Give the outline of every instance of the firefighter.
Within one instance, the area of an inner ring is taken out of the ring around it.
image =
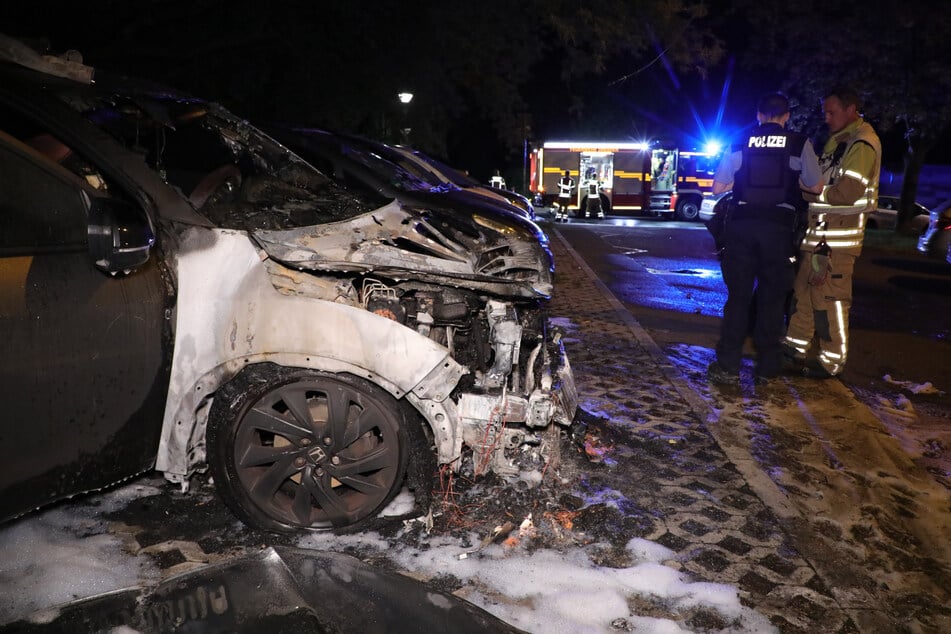
[[[758,357],[754,373],[756,382],[763,383],[779,374],[783,364],[784,303],[793,283],[796,247],[794,243],[796,215],[807,206],[800,187],[817,191],[822,181],[817,157],[810,141],[804,135],[784,129],[790,115],[788,99],[778,92],[761,97],[757,107],[758,125],[741,144],[721,160],[714,177],[713,192],[717,194],[733,189],[733,200],[729,209],[723,235],[724,248],[721,260],[723,278],[728,290],[715,359],[708,368],[709,380],[719,383],[738,383],[743,346],[749,330],[750,312],[755,290],[756,315],[752,336]]]
[[[490,179],[490,187],[500,189],[505,189],[506,186],[505,181],[501,174],[499,170],[495,170],[494,175]]]
[[[555,221],[568,222],[568,209],[571,197],[572,190],[574,189],[574,181],[571,177],[569,171],[565,170],[563,175],[558,184],[559,188],[558,199],[555,205]]]
[[[586,186],[585,213],[585,218],[595,217],[600,218],[604,218],[604,214],[600,198],[600,183],[595,172],[589,176]]]
[[[817,378],[831,378],[841,373],[847,360],[849,311],[852,294],[852,275],[855,261],[861,252],[866,214],[876,208],[881,160],[881,143],[873,128],[860,115],[861,104],[856,92],[848,88],[835,88],[823,99],[823,109],[830,136],[824,147],[820,160],[825,185],[817,195],[806,196],[810,201],[806,235],[802,244],[801,263],[794,287],[796,305],[789,324],[785,341],[787,359],[796,366],[803,365],[802,374]],[[818,335],[818,359],[805,362],[806,356],[816,335]]]

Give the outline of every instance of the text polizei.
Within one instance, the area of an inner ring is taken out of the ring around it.
[[[759,136],[754,136],[750,137],[748,147],[753,147],[760,148],[767,147],[782,148],[786,146],[786,141],[787,137],[783,135],[763,135]]]

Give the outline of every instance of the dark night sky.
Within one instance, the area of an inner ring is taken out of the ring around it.
[[[54,53],[74,47],[84,54],[87,63],[167,83],[200,96],[220,101],[240,115],[256,120],[287,115],[288,106],[269,103],[261,86],[274,71],[261,67],[266,54],[255,49],[257,38],[265,49],[267,29],[307,35],[309,28],[294,30],[280,23],[282,11],[259,12],[254,2],[207,0],[188,2],[147,0],[76,3],[39,0],[28,5],[5,7],[1,30],[12,36],[47,37]],[[635,139],[665,137],[700,145],[715,123],[725,76],[725,64],[706,79],[679,75],[660,62],[624,82],[611,83],[633,71],[630,63],[610,68],[604,75],[575,86],[583,113],[573,110],[559,79],[559,65],[554,62],[533,68],[524,95],[530,110],[531,138],[540,141],[555,138]],[[513,172],[521,172],[521,143],[509,142],[509,148],[493,141],[497,133],[483,117],[471,112],[464,115],[449,132],[442,157],[482,178],[503,165]],[[741,94],[749,77],[734,77],[723,124],[729,129],[752,122],[752,101]],[[321,87],[321,100],[365,99],[364,93],[354,92],[344,80],[330,87],[321,79],[333,71],[314,64],[311,76],[295,78],[303,87],[313,82]],[[215,46],[231,46],[240,53],[201,70],[187,68],[203,58],[213,39]],[[320,20],[319,14],[301,6],[322,4],[275,0],[276,5],[288,5],[287,20]],[[396,48],[406,45],[393,33],[369,35]],[[360,43],[346,42],[321,42],[327,50],[360,48]],[[290,48],[290,58],[306,46],[318,46],[313,41]],[[344,63],[359,51],[352,50],[335,64]],[[121,37],[134,29],[138,35],[130,40]],[[175,18],[172,10],[192,14]],[[355,25],[341,25],[340,33]],[[367,79],[354,78],[359,85]]]
[[[91,2],[87,3],[41,2],[5,8],[0,31],[12,36],[48,37],[54,53],[75,47],[85,54],[87,63],[98,64],[100,56],[106,68],[166,82],[203,97],[219,100],[238,114],[252,119],[294,116],[295,87],[285,85],[297,82],[301,103],[326,103],[330,100],[365,99],[365,77],[328,86],[323,77],[333,75],[318,65],[306,66],[307,76],[289,74],[282,77],[284,94],[261,88],[268,80],[275,81],[278,73],[264,64],[274,44],[266,39],[285,29],[303,39],[287,49],[291,58],[309,47],[326,46],[326,50],[342,50],[339,63],[347,63],[349,42],[306,42],[309,29],[280,24],[281,11],[271,10],[254,25],[255,2],[199,0],[190,3],[152,0]],[[523,94],[530,110],[531,138],[540,141],[557,138],[646,139],[659,136],[698,147],[714,135],[724,140],[753,122],[755,99],[765,91],[777,89],[768,73],[753,74],[736,68],[739,48],[705,77],[678,73],[659,60],[626,81],[616,81],[632,72],[632,63],[610,67],[605,74],[576,87],[584,113],[579,116],[558,79],[557,63],[536,67]],[[468,112],[449,128],[440,157],[486,180],[493,169],[501,166],[516,184],[520,182],[522,162],[521,143],[499,144],[493,127],[477,113]],[[202,48],[229,47],[242,53],[217,59],[206,68],[191,67],[213,57]],[[901,139],[886,138],[886,159],[901,157]],[[301,15],[314,15],[306,3],[289,1]],[[175,7],[192,12],[187,20],[165,13]],[[401,46],[397,34],[388,33],[392,46]],[[137,32],[134,40],[122,39],[122,33]],[[743,40],[732,38],[728,44],[741,48]],[[376,35],[364,33],[365,41],[373,42]]]

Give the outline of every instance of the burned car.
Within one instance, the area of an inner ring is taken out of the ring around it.
[[[486,206],[505,215],[513,214],[532,220],[531,216],[519,207],[512,204],[507,199],[485,196],[476,191],[440,182],[431,182],[435,178],[429,173],[417,168],[415,163],[398,162],[384,157],[399,156],[396,149],[379,142],[320,129],[292,126],[266,125],[262,129],[347,189],[369,197],[377,197],[385,201],[396,199],[404,204],[429,208],[459,209],[463,213],[482,213]],[[539,227],[536,234],[547,241],[547,237]]]
[[[536,219],[534,208],[526,198],[514,192],[482,185],[470,177],[417,150],[403,146],[394,146],[360,137],[307,128],[280,126],[269,126],[267,131],[306,158],[312,158],[322,164],[331,163],[331,169],[339,170],[342,177],[396,197],[401,199],[412,192],[419,194],[425,192],[441,194],[445,197],[454,199],[453,204],[467,200],[500,208],[533,221]],[[354,163],[361,163],[375,175],[355,167]],[[381,176],[392,180],[384,184],[378,183]]]
[[[396,152],[397,158],[403,165],[414,165],[425,172],[428,177],[445,186],[456,188],[475,193],[484,197],[504,200],[525,214],[527,218],[536,219],[534,205],[524,196],[508,189],[489,186],[480,183],[466,173],[461,172],[437,159],[409,146],[399,145],[390,148]]]
[[[514,474],[513,457],[527,444],[544,457],[546,440],[541,432],[571,423],[578,398],[559,332],[549,327],[545,306],[553,287],[552,257],[534,224],[487,210],[466,215],[390,202],[380,207],[345,190],[283,145],[220,106],[152,84],[115,77],[73,61],[17,49],[16,62],[0,61],[0,206],[0,318],[10,346],[0,365],[0,399],[4,408],[0,516],[12,518],[43,504],[111,484],[154,467],[185,490],[193,474],[209,468],[219,494],[239,518],[256,527],[277,531],[352,529],[374,516],[405,486],[425,493],[438,466]]]

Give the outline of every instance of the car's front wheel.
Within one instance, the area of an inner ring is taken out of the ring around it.
[[[404,479],[409,449],[403,415],[394,398],[378,387],[357,377],[263,364],[246,368],[218,390],[211,409],[207,436],[209,464],[218,492],[234,513],[248,524],[267,530],[286,532],[305,530],[354,529],[380,511],[399,491]]]

